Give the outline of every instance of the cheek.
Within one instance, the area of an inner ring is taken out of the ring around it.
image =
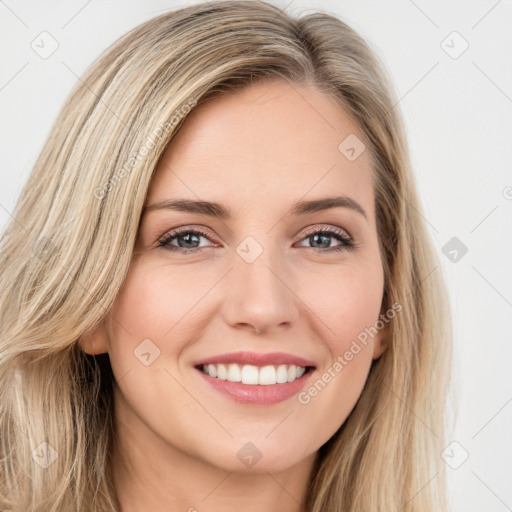
[[[117,384],[116,409],[119,417],[140,434],[146,436],[148,431],[140,425],[148,426],[162,438],[185,440],[197,428],[198,407],[183,389],[180,377],[174,363],[189,341],[197,335],[192,327],[199,328],[194,321],[194,308],[208,289],[201,286],[192,286],[193,276],[179,276],[178,272],[158,266],[141,265],[134,261],[125,282],[116,299],[112,312],[112,320],[109,331],[109,355],[112,368]],[[194,451],[194,442],[188,442],[187,449]],[[182,419],[179,423],[175,420],[177,413]]]
[[[323,341],[328,352],[329,359],[308,388],[298,397],[300,402],[308,413],[307,415],[326,419],[319,426],[319,434],[328,437],[341,426],[355,405],[364,387],[372,361],[374,338],[370,333],[370,328],[374,326],[379,317],[382,295],[383,275],[377,263],[371,265],[351,266],[340,266],[338,272],[326,271],[325,275],[317,274],[314,280],[315,287],[304,287],[300,296],[314,313],[323,334]]]
[[[112,318],[109,334],[109,354],[113,373],[124,395],[129,398],[129,404],[143,416],[160,413],[163,404],[169,404],[169,395],[183,408],[187,407],[182,388],[172,376],[177,370],[176,363],[191,340],[199,339],[207,324],[209,316],[204,313],[204,298],[219,278],[211,272],[201,274],[196,271],[180,272],[173,268],[162,265],[162,261],[143,261],[133,260],[124,284],[117,297],[112,310]]]
[[[383,292],[383,273],[378,260],[373,263],[340,265],[334,273],[332,268],[327,267],[304,278],[299,295],[322,327],[323,339],[333,357],[343,353],[350,348],[351,342],[378,320],[379,316]],[[371,341],[371,337],[368,341],[368,347]]]
[[[205,293],[215,284],[211,275],[200,279],[192,273],[178,272],[171,268],[166,268],[161,265],[143,265],[134,261],[125,282],[116,299],[112,312],[112,331],[110,337],[110,347],[114,357],[120,359],[130,353],[145,339],[151,339],[162,350],[171,355],[182,350],[178,340],[184,340],[191,336],[191,319],[196,318],[197,307]]]

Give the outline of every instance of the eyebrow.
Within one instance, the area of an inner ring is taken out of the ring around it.
[[[231,210],[219,203],[206,201],[183,199],[165,199],[157,202],[144,208],[143,212],[165,209],[193,213],[202,214],[225,220],[231,219],[232,215]],[[347,196],[341,196],[329,197],[305,201],[299,201],[292,206],[290,213],[293,215],[302,215],[339,207],[348,208],[360,213],[368,221],[367,214],[361,205],[353,199]]]

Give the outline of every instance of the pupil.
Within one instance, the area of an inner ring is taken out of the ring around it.
[[[198,237],[197,235],[192,233],[187,233],[189,234],[182,235],[178,238],[178,242],[180,247],[192,248],[196,248],[194,247],[190,247],[186,244],[194,243],[198,241]],[[184,239],[185,240],[185,244],[184,246],[181,242],[180,244],[180,239]],[[193,236],[196,240],[190,240]]]
[[[319,238],[323,238],[324,243],[325,241],[328,243],[323,244],[322,247],[329,247],[330,244],[329,240],[330,236],[326,234],[314,234],[313,237],[314,242],[317,242]]]

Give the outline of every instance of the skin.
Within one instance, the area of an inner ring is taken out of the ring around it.
[[[113,454],[115,483],[123,512],[184,510],[253,512],[264,510],[299,511],[318,450],[343,424],[362,392],[372,361],[386,350],[387,327],[380,331],[307,405],[299,403],[297,396],[270,406],[240,404],[209,387],[192,364],[199,359],[223,353],[246,350],[264,353],[285,352],[316,361],[314,383],[350,346],[360,332],[378,320],[383,291],[383,268],[378,246],[369,150],[350,162],[337,148],[350,133],[365,141],[354,119],[336,101],[314,88],[276,81],[254,84],[238,92],[210,100],[192,110],[182,128],[165,152],[151,181],[146,206],[165,199],[182,198],[220,202],[233,211],[233,219],[223,220],[201,214],[161,209],[144,213],[129,273],[110,313],[101,326],[81,339],[82,348],[89,353],[108,352],[115,377],[115,417],[118,440]],[[342,194],[351,197],[365,209],[368,218],[344,206],[299,216],[288,214],[294,202]],[[173,247],[201,247],[184,255],[157,246],[160,239],[176,227],[200,227],[209,234],[186,246],[183,235],[172,240]],[[332,234],[316,243],[306,230],[326,227],[343,229],[358,245],[353,251],[328,252],[341,243]],[[150,339],[160,349],[160,356],[146,367],[133,354],[143,339]],[[235,249],[250,235],[264,250],[254,262],[248,264]],[[249,441],[263,454],[251,468],[241,463],[236,453]]]

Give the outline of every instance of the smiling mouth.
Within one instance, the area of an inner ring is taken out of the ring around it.
[[[284,364],[276,365],[257,366],[248,364],[242,365],[234,363],[228,364],[200,364],[195,367],[210,377],[231,382],[249,385],[267,385],[284,384],[292,382],[315,369],[313,366],[301,366]]]

